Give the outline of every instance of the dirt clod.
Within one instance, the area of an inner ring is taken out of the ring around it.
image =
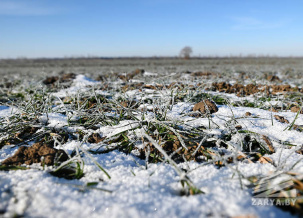
[[[274,75],[268,75],[267,78],[268,81],[273,82],[281,82],[280,78],[278,76]]]
[[[89,136],[88,141],[90,143],[98,143],[104,140],[106,137],[102,137],[97,133],[93,133],[93,134]]]
[[[195,72],[192,72],[191,75],[192,76],[198,77],[203,76],[208,76],[206,77],[213,75],[215,75],[215,73],[210,71],[199,71]]]
[[[293,89],[291,86],[286,84],[287,85],[273,85],[272,88],[272,94],[282,93],[292,91]]]
[[[253,115],[249,112],[246,112],[245,115],[246,116],[250,116]]]
[[[43,79],[43,84],[48,85],[52,84],[59,80],[59,77],[55,76],[51,76],[53,77],[47,77],[44,81]]]
[[[30,139],[34,133],[36,133],[39,128],[37,127],[25,126],[24,129],[19,132],[16,133],[11,137],[5,140],[0,141],[0,148],[1,148],[6,145],[17,144],[26,140]]]
[[[135,76],[140,75],[144,75],[142,74],[146,71],[142,69],[137,69],[132,72],[127,74],[122,74],[118,75],[118,79],[119,78],[124,81],[127,81],[134,78]]]
[[[303,155],[303,146],[301,146],[301,148],[297,150],[296,151],[297,154],[299,154]]]
[[[270,108],[269,111],[274,112],[278,112],[278,110],[274,108]]]
[[[60,82],[68,82],[76,78],[76,74],[72,73],[66,73],[68,74],[63,74],[60,79]]]
[[[291,112],[297,113],[299,110],[301,115],[303,112],[303,111],[300,111],[300,107],[298,106],[294,106],[292,107],[291,108]]]
[[[276,152],[275,151],[275,150],[270,139],[266,136],[265,135],[261,135],[263,136],[261,137],[266,144],[267,146],[268,151],[270,151],[272,153]]]
[[[54,85],[55,82],[59,81],[61,83],[65,82],[69,82],[74,79],[76,78],[76,74],[72,73],[67,73],[69,74],[63,74],[59,77],[60,76],[55,76],[47,77],[44,81],[43,79],[43,84],[48,85]]]
[[[282,123],[286,123],[289,124],[289,121],[282,116],[276,115],[274,115],[275,119]]]
[[[13,156],[8,158],[2,162],[2,165],[7,165],[5,166],[11,165],[16,166],[24,164],[29,165],[30,165],[34,163],[43,163],[46,165],[53,165],[56,159],[60,162],[62,162],[68,159],[67,155],[64,151],[60,149],[60,150],[50,147],[45,143],[41,142],[39,142],[34,144],[30,147],[21,146]]]
[[[215,103],[212,101],[208,99],[204,100],[194,105],[193,111],[199,111],[203,114],[210,113],[210,114],[214,113],[218,111],[218,109]]]
[[[298,125],[294,124],[292,128],[295,130],[300,131],[298,132],[303,132],[303,125]]]

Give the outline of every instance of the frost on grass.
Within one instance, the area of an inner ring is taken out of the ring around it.
[[[233,83],[211,83],[219,73],[209,71],[177,73],[166,75],[159,72],[153,73],[138,69],[130,73],[114,74],[115,78],[104,76],[96,81],[85,76],[72,74],[49,77],[43,81],[44,85],[15,87],[19,94],[7,92],[6,103],[0,106],[1,127],[0,148],[0,213],[5,216],[48,217],[62,217],[66,216],[85,217],[205,217],[260,216],[281,217],[292,215],[272,205],[260,206],[253,206],[253,193],[265,178],[276,176],[272,183],[276,185],[286,179],[291,180],[298,196],[302,196],[302,156],[301,147],[303,135],[300,127],[303,123],[303,114],[290,108],[299,105],[301,93],[299,89],[287,86],[271,86],[267,83],[278,83],[283,80],[271,76],[263,86],[260,79],[256,84],[237,84],[235,79]],[[302,203],[298,200],[294,206],[285,208],[297,214],[302,213]],[[289,190],[283,189],[275,194],[284,195]],[[232,76],[245,77],[240,72]],[[12,164],[11,160],[16,160],[17,164]]]

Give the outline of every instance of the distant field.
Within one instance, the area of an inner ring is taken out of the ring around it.
[[[92,75],[101,73],[116,72],[122,73],[131,71],[138,68],[153,72],[163,73],[167,72],[170,73],[174,72],[191,71],[211,70],[218,71],[224,70],[239,71],[247,71],[251,70],[256,71],[282,71],[288,68],[293,68],[296,70],[302,70],[303,64],[303,58],[219,58],[197,59],[183,60],[185,59],[167,59],[163,58],[153,59],[148,58],[140,59],[131,58],[127,59],[83,59],[27,59],[5,60],[0,60],[0,74],[2,75],[8,73],[26,74],[37,73],[43,71],[47,73],[60,72],[64,71],[68,72],[83,73],[87,73]]]

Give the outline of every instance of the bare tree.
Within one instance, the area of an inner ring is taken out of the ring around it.
[[[189,46],[185,46],[180,52],[180,57],[182,57],[186,59],[189,59],[191,54],[192,54],[193,51],[191,47]]]

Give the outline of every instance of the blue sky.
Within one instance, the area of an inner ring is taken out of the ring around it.
[[[245,55],[249,54],[289,56],[303,56],[303,1],[295,0],[284,1],[264,0],[175,0],[37,0],[0,0],[0,58],[35,57],[97,56],[176,56],[184,46],[192,46],[194,55]]]

